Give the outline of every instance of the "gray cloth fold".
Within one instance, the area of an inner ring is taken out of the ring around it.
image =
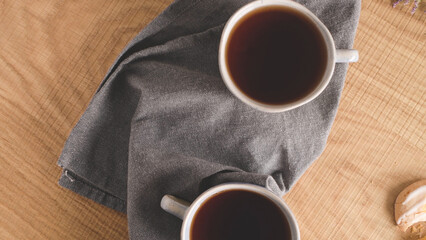
[[[227,182],[246,182],[264,186],[280,195],[286,193],[308,167],[323,151],[337,109],[348,64],[337,64],[330,84],[320,96],[308,104],[287,112],[276,114],[259,112],[238,100],[228,91],[220,77],[217,58],[219,41],[224,24],[236,9],[251,1],[233,0],[178,0],[171,5],[139,34],[124,50],[110,69],[85,112],[69,136],[58,162],[64,170],[58,184],[109,207],[128,214],[130,238],[135,239],[178,239],[181,221],[161,210],[160,199],[166,193],[191,201],[203,191],[217,184]],[[360,0],[305,0],[300,2],[317,15],[332,33],[337,48],[345,49],[352,47],[360,10]]]

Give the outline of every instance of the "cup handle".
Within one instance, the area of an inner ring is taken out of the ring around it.
[[[357,50],[351,49],[337,49],[335,59],[336,63],[344,63],[353,62],[357,62],[359,58],[359,54]]]
[[[160,205],[162,209],[171,214],[183,220],[183,219],[185,215],[186,211],[190,205],[190,203],[170,195],[164,195],[162,199]]]

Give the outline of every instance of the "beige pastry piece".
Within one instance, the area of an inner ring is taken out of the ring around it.
[[[395,202],[395,220],[400,229],[405,232],[409,227],[417,223],[421,222],[426,221],[426,179],[419,181],[414,183],[405,188],[398,196]]]

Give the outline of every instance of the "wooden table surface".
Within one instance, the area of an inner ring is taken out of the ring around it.
[[[128,239],[126,216],[102,206],[57,185],[61,169],[55,164],[67,137],[85,109],[107,70],[124,47],[137,33],[170,4],[171,0],[130,1],[124,0],[63,1],[59,0],[0,0],[0,239]],[[325,152],[308,170],[285,198],[298,219],[303,239],[406,239],[393,223],[393,203],[399,191],[412,182],[426,178],[425,102],[426,98],[425,43],[425,16],[420,10],[413,16],[409,15],[410,8],[402,5],[393,10],[388,0],[363,1],[360,22],[354,46],[360,51],[360,62],[350,65],[339,109]]]

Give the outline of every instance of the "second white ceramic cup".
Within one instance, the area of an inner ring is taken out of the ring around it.
[[[161,201],[161,207],[167,212],[183,220],[183,223],[181,229],[181,240],[190,240],[191,228],[195,215],[204,202],[213,196],[224,191],[241,190],[251,191],[265,197],[274,203],[282,212],[286,218],[290,228],[292,238],[290,240],[300,240],[300,234],[298,225],[296,219],[289,208],[281,198],[265,188],[251,184],[241,183],[226,183],[211,188],[203,193],[191,203],[182,200],[170,195],[165,195]]]

